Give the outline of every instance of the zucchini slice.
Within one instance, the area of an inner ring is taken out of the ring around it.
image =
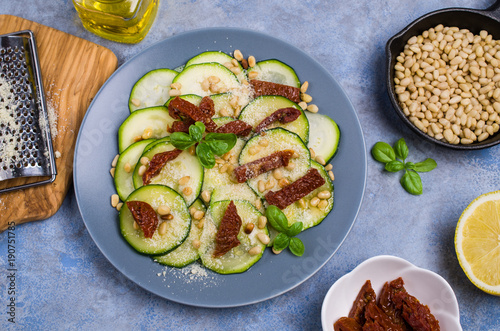
[[[161,264],[174,267],[181,268],[199,259],[198,249],[194,247],[193,241],[198,240],[199,242],[202,231],[202,226],[200,226],[200,220],[198,220],[194,217],[192,217],[192,223],[188,237],[185,240],[180,246],[166,254],[153,257],[155,261]],[[193,216],[194,212],[192,212],[193,207],[197,211],[206,212],[206,208],[200,199],[197,199],[190,208],[190,212]]]
[[[173,80],[178,73],[176,71],[169,69],[163,68],[161,69],[156,69],[148,72],[137,81],[133,87],[129,99],[129,110],[132,112],[139,109],[162,105],[168,100],[169,96],[170,86]]]
[[[185,200],[188,207],[195,201],[199,194],[202,186],[204,175],[203,167],[196,156],[189,153],[188,150],[184,150],[178,157],[166,163],[161,170],[159,174],[151,179],[151,184],[158,184],[165,185],[173,189],[180,194]],[[150,161],[155,154],[173,150],[176,148],[167,141],[156,143],[142,154],[141,157],[147,157]],[[139,175],[139,166],[136,166],[133,176],[134,187],[137,189],[143,185],[143,180],[141,175]],[[188,178],[187,183],[178,184],[181,178]]]
[[[185,67],[196,64],[207,63],[215,62],[225,66],[229,64],[234,67],[234,63],[232,62],[233,58],[229,55],[220,51],[208,51],[200,54],[192,58],[186,63]],[[247,79],[246,73],[240,63],[238,61],[239,72],[237,76],[240,82],[244,79]]]
[[[292,107],[300,110],[301,114],[295,121],[283,124],[278,121],[271,124],[267,129],[278,127],[281,127],[287,130],[295,133],[307,144],[309,137],[309,121],[300,106],[294,102],[282,96],[260,96],[251,101],[241,112],[239,119],[244,121],[250,125],[255,129],[263,120],[279,109]]]
[[[202,99],[203,98],[199,96],[194,94],[186,94],[178,96],[181,98],[197,106],[199,106],[200,103]],[[176,97],[170,97],[165,104],[165,107],[169,108],[168,107],[169,103]]]
[[[306,174],[311,164],[310,152],[299,136],[294,133],[281,128],[275,128],[270,130],[265,131],[265,135],[258,135],[248,140],[241,152],[239,159],[240,165],[251,162],[264,157],[268,156],[273,153],[284,150],[293,150],[299,156],[290,160],[289,167],[283,167],[279,168],[283,179],[286,179],[289,183],[293,182]],[[247,183],[259,197],[264,198],[265,194],[271,190],[276,191],[281,188],[273,175],[273,171],[269,171],[247,181]],[[272,189],[259,190],[259,180],[265,183],[271,182],[273,185]],[[253,153],[257,149],[258,153],[250,154],[251,148]],[[261,147],[266,144],[268,147]],[[264,139],[268,142],[263,143]]]
[[[310,132],[308,147],[313,149],[316,155],[320,156],[327,162],[334,157],[338,149],[340,138],[340,131],[336,122],[326,115],[317,113],[305,112],[310,124],[315,129]]]
[[[141,253],[154,255],[159,254],[163,254],[181,245],[189,233],[191,225],[191,216],[184,200],[179,194],[167,186],[159,185],[149,185],[140,188],[131,193],[126,201],[142,201],[147,203],[156,210],[163,205],[170,207],[173,219],[168,221],[164,221],[159,218],[159,226],[164,222],[168,222],[166,234],[160,235],[157,229],[151,238],[145,238],[142,229],[135,229],[133,225],[135,221],[125,202],[121,209],[119,216],[121,233],[126,241],[136,250]]]
[[[143,152],[148,145],[157,140],[151,139],[147,139],[135,143],[130,146],[124,151],[120,155],[117,162],[115,170],[114,180],[115,186],[117,193],[122,201],[125,201],[129,195],[131,193],[135,190],[133,182],[133,171],[137,163]],[[125,166],[127,163],[129,171],[127,172]]]
[[[295,87],[300,88],[301,84],[299,79],[293,68],[282,62],[275,59],[266,60],[257,62],[253,68],[249,68],[248,73],[253,72],[257,72],[257,76],[256,79]]]
[[[203,231],[201,238],[201,245],[199,251],[202,264],[209,269],[221,274],[227,274],[240,273],[247,270],[261,258],[266,247],[258,238],[258,234],[261,233],[268,236],[267,228],[261,229],[258,228],[258,218],[263,215],[249,203],[247,201],[233,200],[236,206],[238,214],[242,220],[242,225],[239,233],[237,237],[240,242],[238,246],[233,248],[223,256],[217,258],[213,257],[213,252],[215,248],[215,239],[220,222],[230,202],[227,200],[211,203],[206,215]],[[246,234],[244,230],[248,223],[254,223],[254,228],[250,234]],[[260,253],[253,255],[249,254],[249,250],[256,246],[260,247]]]
[[[234,73],[224,66],[218,63],[202,63],[200,64],[194,64],[184,68],[185,69],[174,78],[173,83],[181,83],[181,90],[182,94],[195,94],[203,97],[214,94],[235,90],[239,90],[241,86],[238,79]],[[209,81],[209,77],[214,77],[219,81],[212,83],[208,89],[204,84]]]
[[[170,116],[166,107],[160,106],[157,107],[153,107],[137,110],[130,114],[121,125],[118,131],[118,135],[119,153],[122,153],[125,149],[136,141],[136,137],[142,137],[146,129],[152,129],[152,134],[150,138],[161,138],[169,135],[167,129],[175,120]]]

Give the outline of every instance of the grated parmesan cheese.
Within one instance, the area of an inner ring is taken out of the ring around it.
[[[21,143],[16,135],[21,129],[21,123],[16,118],[17,109],[20,105],[20,101],[16,99],[13,86],[1,74],[0,79],[0,130],[0,169],[5,171],[10,168],[13,168],[15,161],[21,157]]]

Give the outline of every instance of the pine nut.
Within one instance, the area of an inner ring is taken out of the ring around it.
[[[193,208],[192,206],[189,210],[191,216],[194,216],[194,213],[199,210],[197,208],[193,206]]]
[[[278,181],[278,185],[282,188],[288,185],[289,185],[289,181],[285,178],[283,178]]]
[[[265,186],[265,182],[263,180],[259,180],[258,183],[258,189],[260,193],[261,191],[261,193],[265,191],[266,190]]]
[[[325,170],[327,171],[332,170],[333,167],[332,164],[329,164],[325,166]]]
[[[140,105],[140,100],[139,100],[135,98],[134,98],[130,100],[132,101],[131,102],[134,106],[139,107]]]
[[[204,227],[205,219],[206,218],[203,218],[198,222],[197,226],[200,230],[201,229]]]
[[[204,202],[208,203],[210,201],[211,197],[211,193],[208,191],[206,190],[201,193],[201,196]]]
[[[167,231],[167,226],[168,228],[167,222],[163,222],[159,225],[158,230],[159,235],[164,235]]]
[[[295,163],[289,162],[287,166],[284,167],[288,170],[293,170],[295,167],[296,166]]]
[[[112,207],[116,208],[119,202],[119,196],[117,194],[113,194],[111,197],[111,203]]]
[[[209,83],[208,79],[204,79],[206,80],[203,80],[200,84],[203,91],[208,91],[210,88],[210,81]]]
[[[200,240],[196,239],[194,239],[192,243],[192,244],[195,249],[199,249],[201,245],[201,244]]]
[[[171,213],[171,209],[170,207],[165,205],[162,205],[157,208],[157,213],[161,216],[167,215]]]
[[[149,158],[148,158],[144,156],[145,157],[141,157],[140,162],[142,165],[148,165],[149,163]]]
[[[307,90],[309,86],[309,85],[308,81],[306,81],[301,85],[300,90],[300,92],[304,93],[308,91]]]
[[[133,140],[135,142],[137,142],[143,140],[142,136],[140,135],[136,136],[135,136]]]
[[[180,90],[174,89],[170,89],[169,92],[169,96],[171,97],[178,96],[182,94]]]
[[[246,234],[250,234],[253,230],[254,228],[254,224],[252,223],[248,223],[245,227],[244,231]]]
[[[253,67],[252,68],[256,65],[256,60],[254,56],[249,56],[248,59],[248,63],[249,67]]]
[[[315,151],[310,147],[309,149],[310,153],[310,155],[311,159],[315,159],[316,155]]]
[[[269,141],[266,139],[262,139],[259,141],[259,145],[263,147],[267,147],[269,145]]]
[[[259,246],[256,246],[252,247],[252,248],[248,250],[248,253],[253,256],[256,255],[260,254],[262,251],[261,247]]]
[[[116,207],[117,211],[120,211],[123,205],[123,203],[121,202],[119,203],[118,203]]]
[[[333,180],[334,182],[335,176],[334,178],[334,174],[331,170],[327,172],[329,173],[328,174],[332,182]]]
[[[160,217],[162,220],[166,220],[168,221],[173,219],[175,217],[171,214],[168,214],[164,215],[160,216]]]
[[[277,180],[279,180],[283,178],[283,177],[282,173],[280,169],[274,169],[273,172],[273,177]]]
[[[150,128],[146,128],[143,133],[141,137],[142,137],[143,140],[149,139],[151,138],[153,134],[153,130]]]
[[[274,246],[272,249],[272,252],[277,255],[281,253],[283,251],[281,250],[275,250]]]
[[[321,209],[325,209],[328,205],[328,201],[326,200],[321,200],[318,204],[318,208]]]
[[[257,198],[254,203],[254,205],[257,209],[261,209],[262,207],[262,202],[260,198]]]
[[[310,204],[312,207],[316,207],[319,204],[320,200],[318,197],[315,197],[310,200]]]
[[[308,95],[310,94],[302,93],[300,97],[301,97],[301,100],[307,103],[313,102],[312,101],[312,96]]]
[[[140,227],[136,221],[133,222],[133,227],[135,230],[139,230],[140,228]]]
[[[184,195],[188,196],[192,194],[193,192],[192,188],[190,187],[184,187],[182,191]]]
[[[267,218],[264,216],[259,216],[258,221],[258,228],[261,229],[265,228],[267,224]]]
[[[240,50],[236,49],[238,50],[235,50],[233,56],[234,54],[234,58],[238,61],[242,61],[243,60],[243,56]]]
[[[116,167],[119,156],[119,154],[117,154],[114,158],[111,165],[112,167]]]
[[[306,102],[302,101],[298,103],[299,107],[304,110],[307,109],[308,106]]]
[[[124,168],[125,172],[130,173],[130,172],[132,169],[131,165],[128,163],[127,162],[124,166]]]
[[[111,175],[114,179],[115,173],[116,168],[112,168],[111,167],[110,172]]]
[[[208,79],[209,83],[212,84],[218,84],[220,82],[220,78],[216,76],[209,76]]]
[[[261,232],[257,234],[257,237],[262,244],[267,245],[270,241],[270,240],[269,236],[264,233]]]
[[[248,74],[248,78],[250,79],[254,79],[258,77],[258,72],[256,71],[250,71]]]
[[[145,165],[141,165],[139,168],[138,173],[139,176],[143,176],[146,170],[146,166]]]
[[[321,199],[329,199],[331,196],[331,192],[326,190],[324,191],[322,191],[318,193],[317,197]]]
[[[265,187],[266,190],[271,190],[275,185],[274,181],[271,179],[270,181],[266,182]]]
[[[307,106],[307,110],[313,113],[317,113],[319,110],[318,106],[314,104],[311,104]]]
[[[193,216],[195,220],[201,220],[205,215],[206,214],[202,211],[199,210],[195,212]]]
[[[325,165],[326,163],[322,156],[317,155],[315,158],[315,161],[321,164],[321,165]]]
[[[196,151],[196,147],[195,146],[191,146],[188,151],[190,155],[195,155]]]
[[[174,82],[176,83],[173,83],[169,86],[173,89],[181,90],[180,89],[182,88],[182,84],[178,82]]]
[[[178,180],[178,184],[183,186],[189,183],[190,179],[190,176],[185,176],[183,177]]]
[[[302,198],[297,201],[299,205],[302,209],[305,209],[307,207],[304,199]]]

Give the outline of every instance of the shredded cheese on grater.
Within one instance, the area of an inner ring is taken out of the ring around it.
[[[21,159],[21,143],[17,136],[21,129],[21,124],[16,118],[16,111],[20,104],[20,100],[16,100],[13,87],[2,75],[0,78],[0,170],[6,171],[14,165],[17,160]]]

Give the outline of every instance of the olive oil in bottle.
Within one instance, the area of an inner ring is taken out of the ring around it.
[[[104,38],[123,43],[136,43],[142,40],[148,32],[155,18],[158,8],[159,0],[72,0],[83,24],[86,29]]]

